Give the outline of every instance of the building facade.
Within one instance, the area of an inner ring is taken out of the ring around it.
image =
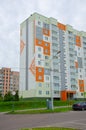
[[[4,68],[0,69],[0,92],[2,95],[3,96],[10,91],[10,92],[19,90],[19,72],[13,71],[11,71],[11,68]]]
[[[51,97],[51,94],[53,94],[53,98],[57,98],[63,100],[71,99],[76,98],[85,98],[86,86],[86,33],[82,31],[78,31],[73,28],[73,27],[69,25],[65,25],[57,21],[56,19],[52,18],[48,18],[39,14],[35,13],[34,13],[20,25],[20,85],[19,90],[20,96],[23,96],[24,98],[33,97]],[[62,53],[57,53],[60,51]]]

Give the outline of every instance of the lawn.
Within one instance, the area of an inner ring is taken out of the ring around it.
[[[11,111],[12,111],[12,106],[14,103],[14,109],[17,110],[33,109],[42,108],[47,108],[47,104],[46,100],[42,100],[44,99],[40,100],[39,99],[37,100],[31,99],[29,100],[16,101],[12,102],[13,101],[7,102],[0,102],[0,112]],[[56,100],[58,101],[54,101],[54,107],[63,106],[67,106],[71,105],[76,101],[60,101]]]

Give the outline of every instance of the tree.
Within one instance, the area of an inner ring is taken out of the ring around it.
[[[12,101],[13,99],[13,97],[10,91],[6,94],[5,93],[4,100],[5,101]]]
[[[19,96],[18,91],[17,89],[15,96],[15,101],[19,101]]]
[[[13,94],[9,91],[6,95],[5,93],[4,100],[5,101],[19,101],[18,89],[15,94],[16,95],[11,95]]]
[[[3,100],[2,93],[0,93],[0,101],[2,101]]]

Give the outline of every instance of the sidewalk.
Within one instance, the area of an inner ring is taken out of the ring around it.
[[[47,109],[47,107],[45,108],[40,108],[28,109],[16,110],[15,109],[13,110],[17,112],[22,111],[27,111],[34,110],[32,111],[37,110],[43,110]],[[62,106],[54,107],[54,109],[58,108],[62,108],[71,107],[71,105],[67,106]],[[12,111],[7,111],[5,112],[0,112],[0,114],[6,114]]]

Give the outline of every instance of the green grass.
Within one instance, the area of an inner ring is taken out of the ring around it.
[[[64,128],[52,127],[47,127],[43,128],[25,128],[20,130],[76,130],[78,129],[68,128]]]
[[[36,102],[38,101],[35,102],[31,101],[20,101],[16,102],[1,102],[0,105],[0,112],[11,111],[12,110],[12,106],[14,103],[14,109],[17,110],[31,109],[37,108],[41,108],[46,107],[46,104],[43,100],[42,102],[40,101]]]
[[[53,110],[47,109],[34,110],[20,111],[9,112],[8,114],[37,114],[50,113],[54,113],[63,112],[67,112],[71,110],[71,107],[67,107],[65,108],[57,108]]]
[[[26,100],[19,101],[11,102],[13,101],[7,102],[0,102],[0,112],[12,111],[12,105],[14,102],[14,109],[17,110],[31,109],[42,108],[46,108],[47,106],[47,104],[46,99],[30,99]],[[54,101],[54,107],[59,106],[67,106],[71,105],[76,101],[60,101],[56,100],[58,101]]]

